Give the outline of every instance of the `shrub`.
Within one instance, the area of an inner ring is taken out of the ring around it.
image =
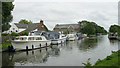
[[[10,34],[5,33],[3,34],[1,35],[3,36],[8,36]]]
[[[26,31],[25,31],[20,34],[23,35],[29,36],[27,35],[30,34]]]
[[[111,56],[107,56],[106,60],[111,60],[112,57]]]
[[[11,36],[19,36],[19,34],[14,32],[13,33],[12,31]]]

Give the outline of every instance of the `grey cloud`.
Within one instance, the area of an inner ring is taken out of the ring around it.
[[[15,7],[13,13],[14,18],[13,22],[17,22],[22,18],[31,20],[36,23],[37,21],[38,23],[40,19],[43,19],[45,22],[46,26],[48,26],[48,28],[52,30],[55,25],[55,24],[62,23],[76,23],[80,20],[84,20],[83,19],[94,21],[103,26],[104,26],[107,30],[111,23],[112,24],[116,24],[117,20],[117,3],[113,3],[105,2],[107,3],[91,2],[86,2],[82,3],[78,2],[65,2],[61,3],[53,2],[15,2]]]

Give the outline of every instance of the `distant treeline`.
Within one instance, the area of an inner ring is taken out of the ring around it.
[[[120,26],[118,25],[111,25],[109,29],[109,32],[112,33],[118,33],[118,36],[120,36]]]
[[[107,31],[102,27],[98,25],[94,22],[85,21],[84,19],[84,21],[80,21],[78,22],[80,26],[80,30],[81,28],[80,32],[84,34],[87,34],[89,36],[90,35],[103,34],[107,34]]]

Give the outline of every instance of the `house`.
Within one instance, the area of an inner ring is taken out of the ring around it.
[[[63,32],[65,34],[71,33],[75,32],[75,33],[80,31],[80,27],[79,24],[57,24],[54,28],[53,30],[57,32]]]
[[[48,28],[44,25],[43,20],[39,20],[41,21],[38,23],[27,24],[17,23],[13,23],[8,31],[3,32],[3,33],[7,33],[11,34],[12,32],[19,33],[23,32],[24,31],[31,32],[40,30],[38,31],[48,31]]]

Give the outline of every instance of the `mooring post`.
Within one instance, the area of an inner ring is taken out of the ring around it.
[[[46,42],[46,46],[47,48],[47,44]]]
[[[41,43],[40,45],[40,53],[41,51]]]
[[[46,44],[46,48],[45,46],[47,52],[47,42]]]
[[[41,48],[41,43],[40,45],[40,50]]]
[[[34,49],[34,45],[32,45],[32,49]]]
[[[26,46],[26,50],[28,51],[28,46]]]

